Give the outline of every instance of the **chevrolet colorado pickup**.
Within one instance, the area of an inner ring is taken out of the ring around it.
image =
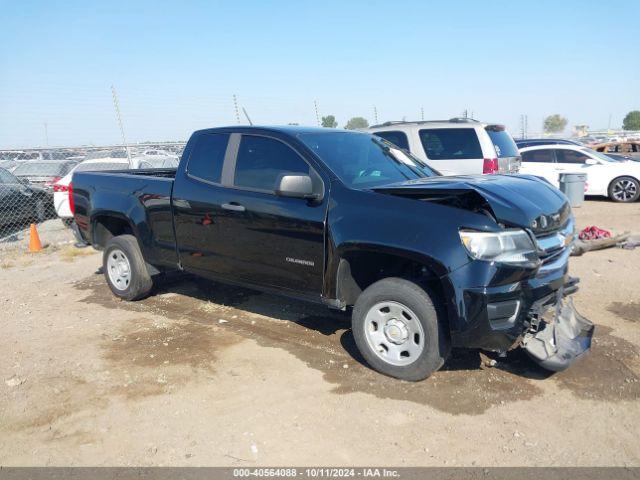
[[[442,176],[414,156],[369,133],[316,128],[239,126],[196,131],[189,140],[177,169],[75,172],[70,188],[75,219],[84,240],[103,252],[104,274],[112,293],[125,300],[139,300],[151,292],[154,275],[176,269],[220,281],[323,303],[336,309],[352,309],[352,332],[363,358],[375,369],[390,376],[413,381],[424,379],[443,365],[452,347],[478,348],[501,353],[521,347],[545,369],[562,370],[590,348],[594,325],[576,312],[568,296],[577,290],[577,279],[568,276],[568,260],[574,233],[574,218],[565,196],[538,177],[510,175]]]

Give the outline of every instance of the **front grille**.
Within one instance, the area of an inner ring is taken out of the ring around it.
[[[536,242],[538,251],[538,255],[544,265],[551,264],[560,260],[564,260],[568,257],[574,237],[574,221],[571,217],[562,229],[556,231],[551,233],[546,233],[543,235],[536,235]]]

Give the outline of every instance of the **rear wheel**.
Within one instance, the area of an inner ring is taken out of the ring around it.
[[[103,269],[106,280],[112,292],[120,298],[131,301],[147,297],[153,285],[152,279],[148,272],[138,244],[134,236],[130,235],[120,235],[109,240],[103,254]]]
[[[415,283],[399,278],[388,278],[379,281],[368,287],[359,297],[354,308],[352,318],[352,329],[355,341],[361,353],[370,366],[383,374],[406,380],[415,381],[425,379],[443,365],[450,351],[450,343],[443,326],[443,320],[437,307],[439,303],[435,295],[429,293]]]
[[[627,176],[619,177],[613,180],[610,185],[608,190],[609,198],[614,201],[619,202],[628,203],[637,201],[640,196],[640,182],[635,178]]]

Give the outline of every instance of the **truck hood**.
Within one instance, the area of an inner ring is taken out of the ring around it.
[[[466,176],[442,176],[413,180],[376,187],[375,192],[407,197],[462,208],[484,214],[488,207],[497,221],[508,225],[531,229],[538,233],[555,230],[564,224],[571,213],[567,199],[559,190],[537,177],[529,175],[470,175]]]

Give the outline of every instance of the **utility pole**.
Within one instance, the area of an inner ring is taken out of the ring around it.
[[[238,124],[240,124],[240,115],[237,100],[237,98],[235,94],[233,94],[233,100],[236,118]]]
[[[377,126],[378,122],[378,115],[376,106],[373,107],[374,113],[374,117],[375,123]]]
[[[129,165],[130,168],[132,168],[132,164],[131,155],[127,143],[126,139],[122,120],[119,105],[117,94],[115,89],[113,85],[111,87],[114,105],[116,112],[117,119],[121,133],[123,144],[126,151]]]
[[[424,109],[425,108],[421,107],[421,120],[424,121]]]
[[[321,127],[321,124],[318,107],[317,100],[314,100],[314,105],[316,118],[317,122],[317,126]]]
[[[47,122],[44,122],[45,137],[46,143],[47,148],[49,145],[48,128]]]
[[[520,118],[520,131],[521,129],[520,135],[521,139],[526,139],[528,136],[528,117],[526,114],[522,114]]]
[[[249,123],[249,125],[251,125],[252,126],[253,124],[245,108],[243,106],[242,108],[243,112]]]

